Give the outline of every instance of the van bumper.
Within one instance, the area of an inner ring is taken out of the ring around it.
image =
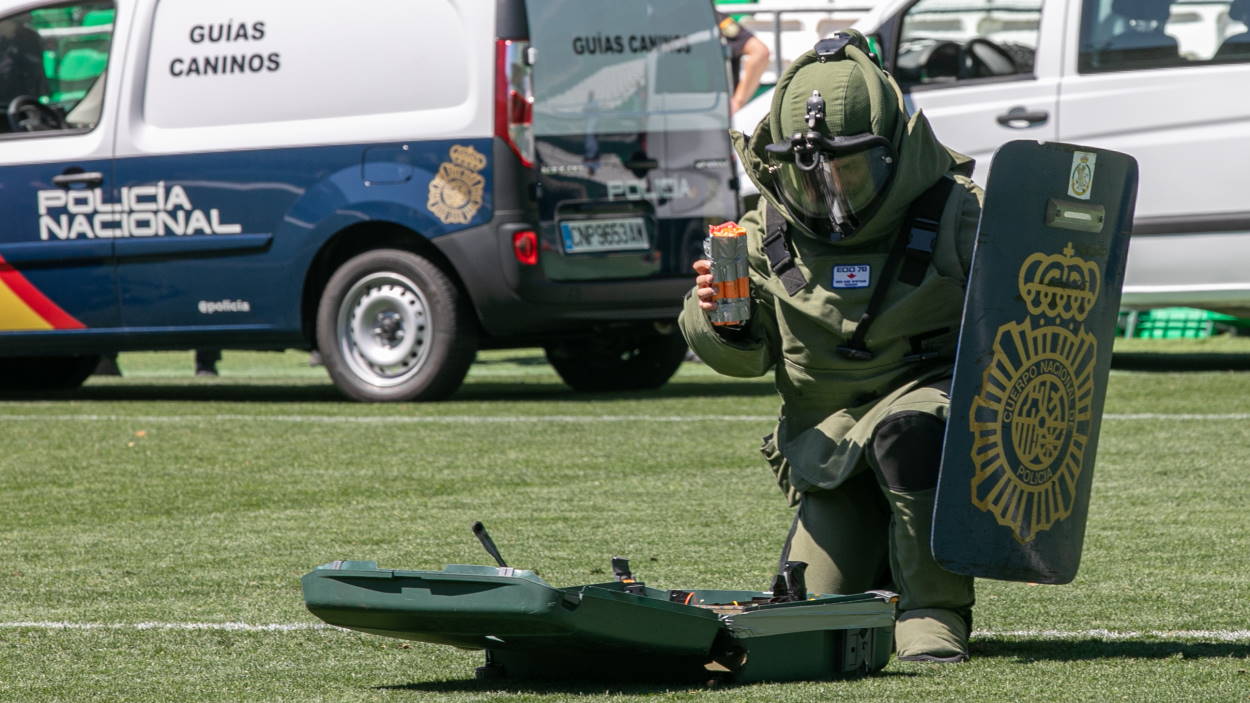
[[[518,231],[537,228],[521,212],[499,212],[492,223],[437,238],[433,241],[454,267],[472,301],[483,330],[492,337],[555,338],[593,331],[600,327],[673,322],[680,312],[682,297],[693,284],[693,277],[675,277],[557,282],[546,279],[540,265],[526,266],[519,263],[513,253],[512,236]]]

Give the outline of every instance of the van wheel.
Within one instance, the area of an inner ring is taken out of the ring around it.
[[[446,275],[428,260],[407,251],[380,248],[354,257],[338,268],[325,286],[318,308],[316,337],[321,358],[336,386],[348,397],[362,401],[425,401],[443,399],[459,388],[476,354],[477,332],[467,301]]]
[[[545,347],[546,357],[563,381],[576,391],[592,392],[638,390],[658,388],[666,383],[678,369],[685,357],[687,346],[681,334],[671,334],[583,339],[558,342]]]
[[[54,390],[70,390],[80,387],[97,366],[100,357],[96,355],[49,357],[13,357],[0,359],[0,390],[13,391]]]

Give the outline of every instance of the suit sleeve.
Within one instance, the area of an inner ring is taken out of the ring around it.
[[[943,232],[948,232],[951,239],[943,239],[943,243],[936,248],[933,254],[933,265],[940,274],[966,284],[973,256],[980,215],[983,192],[968,177],[956,176],[956,184],[943,215]]]
[[[979,224],[984,195],[983,190],[969,179],[957,179],[963,190],[962,206],[960,210],[959,235],[957,241],[957,250],[960,266],[963,274],[962,278],[966,281],[971,267]]]
[[[754,211],[744,216],[740,224],[747,229],[751,238],[750,273],[752,296],[750,322],[741,329],[730,330],[712,325],[707,316],[699,307],[693,288],[686,295],[678,322],[684,337],[695,354],[710,367],[723,374],[736,377],[757,377],[766,373],[774,366],[776,329],[770,299],[765,287],[767,265],[762,263],[759,251],[759,218]]]

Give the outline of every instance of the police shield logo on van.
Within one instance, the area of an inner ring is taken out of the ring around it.
[[[438,173],[429,185],[427,206],[441,222],[451,224],[467,224],[482,206],[485,181],[479,173],[486,165],[487,159],[471,146],[456,145],[450,148],[450,162],[445,162],[440,165]]]

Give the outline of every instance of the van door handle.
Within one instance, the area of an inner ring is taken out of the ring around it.
[[[635,158],[625,163],[626,168],[633,170],[649,171],[659,167],[659,161],[653,158],[643,158],[639,159]]]
[[[1044,123],[1049,119],[1049,112],[1044,110],[1029,110],[1023,106],[1016,106],[999,115],[995,118],[1000,125],[1015,129],[1020,129]]]
[[[73,185],[82,184],[92,188],[101,185],[104,179],[102,172],[89,172],[77,171],[63,173],[55,176],[51,179],[53,184],[64,188],[68,188]]]

